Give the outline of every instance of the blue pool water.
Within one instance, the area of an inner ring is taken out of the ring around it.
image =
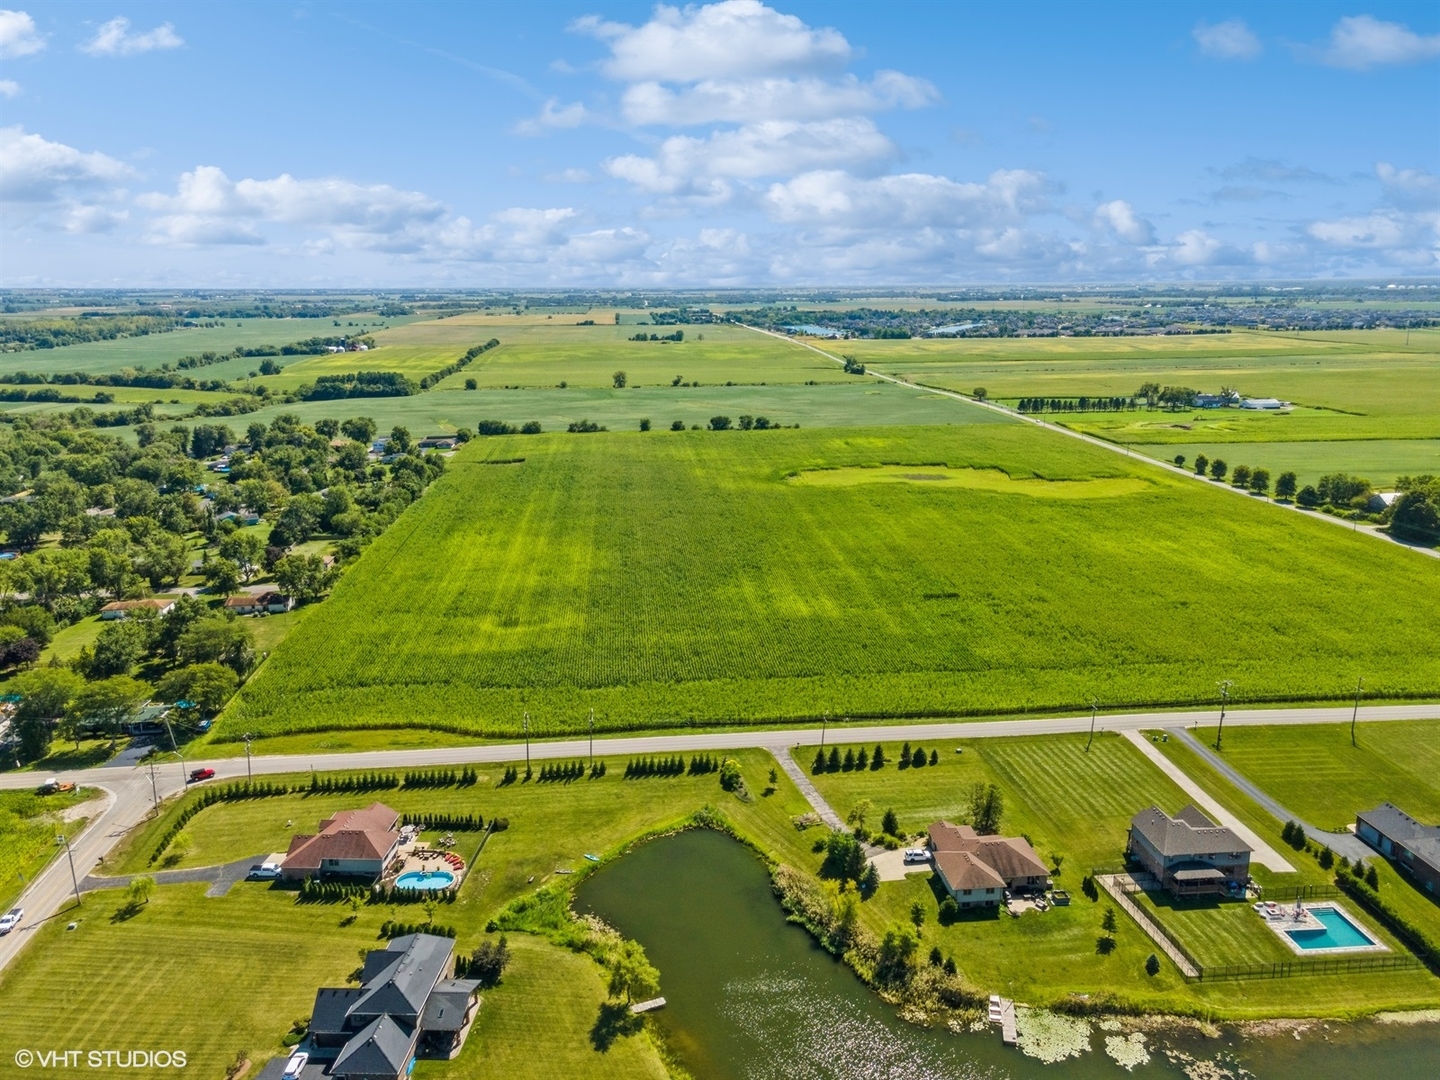
[[[400,875],[396,880],[395,885],[399,889],[422,890],[443,889],[448,888],[454,883],[455,879],[452,873],[445,871],[411,871]]]
[[[1284,931],[1301,950],[1307,951],[1368,946],[1377,944],[1341,912],[1333,908],[1314,908],[1310,912],[1324,926],[1323,930],[1290,930]]]

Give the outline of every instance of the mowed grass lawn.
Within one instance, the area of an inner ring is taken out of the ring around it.
[[[425,918],[419,906],[364,906],[354,925],[342,925],[349,908],[338,904],[296,904],[293,891],[243,881],[222,898],[205,898],[205,885],[161,885],[147,908],[129,920],[111,918],[124,899],[115,891],[86,895],[79,930],[65,933],[63,919],[51,920],[0,978],[0,1011],[13,1046],[185,1048],[195,1072],[217,1077],[242,1049],[261,1063],[273,1053],[294,1020],[308,1016],[317,986],[344,986],[362,948],[377,948],[379,925],[387,918]],[[313,831],[320,817],[379,799],[396,808],[509,816],[510,828],[492,836],[463,884],[458,901],[438,908],[436,923],[457,927],[457,948],[468,953],[481,941],[486,921],[506,902],[556,880],[578,882],[592,866],[582,855],[611,853],[641,834],[670,826],[706,804],[716,808],[756,843],[809,870],[820,863],[791,821],[807,804],[782,774],[774,794],[763,797],[773,759],[760,751],[740,754],[751,803],[721,791],[716,775],[625,781],[623,760],[610,760],[607,777],[564,784],[516,784],[496,789],[503,765],[469,788],[263,799],[210,806],[190,821],[196,852],[180,865],[223,861],[285,847],[292,832]],[[663,1076],[655,1053],[644,1037],[620,1039],[604,1053],[591,1046],[590,1033],[606,995],[592,960],[519,934],[509,936],[515,959],[501,987],[485,993],[478,1024],[456,1062],[422,1064],[421,1076]],[[134,836],[103,870],[146,869],[152,844],[184,805],[182,798]],[[469,862],[480,837],[461,832],[458,849]],[[556,878],[559,867],[578,871],[572,878]]]
[[[1390,801],[1424,822],[1440,822],[1440,720],[1359,723],[1355,746],[1351,746],[1349,725],[1257,726],[1227,728],[1223,740],[1223,759],[1292,812],[1319,828],[1340,832],[1355,821],[1356,813]],[[1196,730],[1196,738],[1212,746],[1216,737],[1213,727]]]
[[[1440,567],[1413,554],[1176,478],[1048,432],[1009,423],[966,427],[556,435],[476,439],[452,459],[447,474],[360,558],[329,599],[301,622],[221,717],[221,732],[275,734],[349,727],[441,727],[462,732],[518,735],[524,710],[541,737],[579,729],[593,706],[599,730],[842,716],[948,715],[1011,710],[1176,703],[1210,700],[1217,678],[1230,677],[1240,699],[1339,697],[1349,689],[1336,672],[1362,670],[1377,694],[1418,694],[1440,690],[1440,607],[1415,603],[1440,583]],[[1097,498],[1091,485],[1037,482],[979,485],[929,483],[926,467],[990,469],[1022,481],[1127,480],[1126,494]],[[915,466],[911,481],[864,484],[863,465]],[[794,474],[843,467],[857,483],[795,483]]]
[[[101,795],[97,789],[83,788],[71,793],[41,796],[29,791],[0,791],[0,911],[6,911],[38,872],[59,852],[54,839],[61,831],[73,836],[83,826],[81,821],[61,822],[61,815],[65,810]]]
[[[1440,1000],[1440,983],[1424,971],[1326,978],[1187,984],[1167,959],[1153,979],[1142,969],[1155,944],[1119,909],[1115,951],[1105,956],[1096,951],[1108,898],[1092,903],[1081,891],[1081,879],[1093,870],[1119,867],[1132,814],[1154,803],[1173,814],[1191,800],[1121,736],[1100,732],[1086,754],[1086,736],[1045,736],[948,741],[922,745],[939,753],[934,767],[811,775],[818,789],[842,816],[864,798],[875,806],[867,823],[876,829],[885,808],[895,809],[903,832],[918,833],[936,820],[966,821],[971,786],[995,782],[1005,798],[1001,834],[1028,836],[1043,861],[1062,860],[1054,885],[1071,893],[1071,905],[1019,916],[968,917],[944,928],[937,920],[941,888],[928,870],[882,886],[861,909],[866,922],[878,932],[892,921],[909,921],[911,905],[919,899],[925,912],[922,952],[937,944],[977,986],[1036,1004],[1063,1001],[1072,994],[1109,995],[1143,1009],[1215,1008],[1234,1016],[1283,1015],[1301,999],[1308,1010],[1342,1013],[1387,1002],[1416,1004]],[[1203,963],[1240,963],[1279,958],[1260,935],[1270,933],[1247,907],[1229,906],[1160,912]],[[1325,880],[1313,862],[1296,874],[1273,876],[1290,884]],[[815,747],[801,747],[792,756],[809,772]],[[894,763],[900,746],[886,742],[885,754]],[[842,752],[857,745],[837,743]]]

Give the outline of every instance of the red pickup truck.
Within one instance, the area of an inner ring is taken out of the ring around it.
[[[189,782],[198,782],[212,778],[217,774],[213,768],[197,768],[190,773],[189,778]]]

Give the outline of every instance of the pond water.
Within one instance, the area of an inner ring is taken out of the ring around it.
[[[908,1025],[800,928],[785,921],[762,864],[743,846],[718,831],[695,830],[651,842],[593,874],[578,890],[577,909],[594,913],[642,944],[659,971],[667,1008],[655,1015],[673,1051],[698,1080],[967,1080],[971,1078],[1076,1080],[1186,1076],[1152,1039],[1150,1061],[1128,1074],[1105,1054],[1103,1032],[1094,1032],[1091,1052],[1049,1066],[1000,1044],[998,1029],[960,1034]],[[1440,1076],[1440,1030],[1433,1025],[1329,1025],[1328,1038],[1208,1039],[1189,1034],[1165,1036],[1162,1044],[1202,1062],[1219,1062],[1239,1077],[1240,1066],[1264,1080],[1348,1080],[1382,1074],[1389,1080]]]

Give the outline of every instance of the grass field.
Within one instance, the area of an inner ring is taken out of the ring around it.
[[[62,831],[72,836],[81,829],[82,822],[74,821],[62,824],[58,815],[66,809],[99,796],[98,790],[86,788],[67,794],[41,796],[29,791],[0,791],[0,911],[7,910],[29,882],[58,852],[54,838]]]
[[[1071,892],[1071,905],[1019,917],[967,918],[946,927],[937,924],[939,892],[928,871],[883,886],[861,911],[873,929],[908,919],[912,902],[920,900],[926,913],[921,951],[938,944],[977,985],[1031,1002],[1059,1001],[1071,994],[1110,995],[1145,1009],[1219,1008],[1233,1016],[1276,1014],[1304,1002],[1304,1011],[1343,1013],[1379,998],[1416,1003],[1440,998],[1440,983],[1424,971],[1318,978],[1186,985],[1168,960],[1152,980],[1142,970],[1155,945],[1121,913],[1115,951],[1105,957],[1095,948],[1107,902],[1091,903],[1080,890],[1081,879],[1093,869],[1119,867],[1131,816],[1152,803],[1173,813],[1191,800],[1121,736],[1101,732],[1087,755],[1084,735],[947,741],[924,745],[939,752],[939,765],[920,769],[825,773],[811,778],[829,803],[844,816],[864,798],[874,805],[867,822],[874,829],[886,808],[895,808],[903,831],[917,833],[937,819],[966,820],[970,787],[977,782],[996,783],[1004,797],[1003,835],[1027,835],[1043,861],[1063,860],[1054,885]],[[1204,963],[1241,963],[1284,958],[1269,947],[1286,950],[1244,905],[1159,911]],[[1328,880],[1311,859],[1295,874],[1262,876],[1289,884]],[[814,747],[796,749],[795,760],[809,772]],[[893,762],[899,750],[887,743],[886,753]]]
[[[1364,723],[1357,726],[1357,746],[1351,747],[1348,725],[1269,726],[1226,729],[1223,740],[1223,756],[1229,764],[1294,813],[1318,827],[1337,832],[1355,821],[1355,814],[1390,800],[1423,821],[1440,821],[1440,721]],[[1213,745],[1214,728],[1196,730],[1196,738]]]
[[[1343,472],[1367,478],[1379,490],[1392,490],[1398,476],[1440,473],[1440,440],[1432,439],[1286,441],[1238,444],[1234,443],[1130,444],[1133,450],[1167,462],[1180,452],[1191,464],[1201,453],[1212,461],[1219,457],[1232,467],[1242,464],[1269,469],[1273,478],[1286,471],[1295,471],[1300,486],[1316,484],[1325,474]]]
[[[540,736],[576,729],[593,706],[601,730],[838,715],[894,716],[1071,707],[1209,700],[1222,676],[1246,699],[1338,697],[1348,690],[1336,671],[1364,670],[1374,692],[1391,696],[1440,690],[1439,610],[1411,601],[1434,590],[1440,568],[1409,553],[1122,461],[1110,453],[1016,424],[956,428],[566,435],[476,440],[453,459],[448,474],[375,545],[248,684],[221,722],[223,731],[271,734],[352,726],[442,727],[463,732],[516,734],[525,709]],[[1105,498],[1051,498],[925,482],[833,485],[792,483],[792,472],[885,463],[1001,470],[1013,479],[1140,481],[1141,490]]]

